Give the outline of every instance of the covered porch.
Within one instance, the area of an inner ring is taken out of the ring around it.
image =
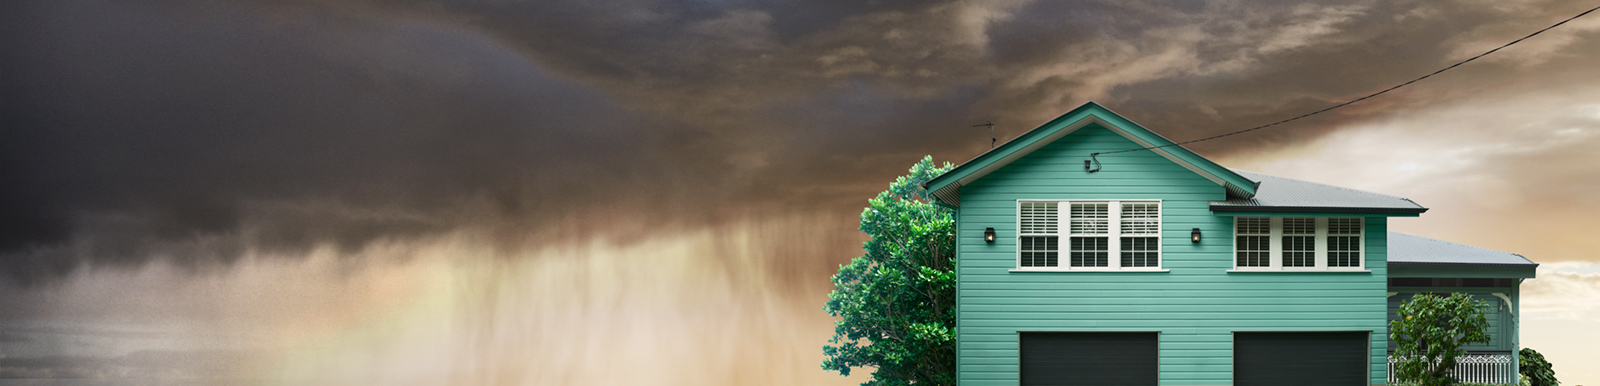
[[[1521,255],[1389,231],[1388,246],[1388,320],[1393,321],[1402,302],[1420,294],[1466,293],[1488,305],[1484,310],[1489,322],[1491,342],[1466,346],[1469,355],[1457,359],[1456,378],[1465,382],[1492,383],[1516,383],[1519,344],[1518,338],[1519,290],[1523,280],[1534,278],[1537,265]],[[1395,382],[1394,341],[1389,342],[1388,372],[1390,381]]]

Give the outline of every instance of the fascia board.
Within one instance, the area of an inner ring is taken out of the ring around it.
[[[1231,217],[1420,217],[1420,215],[1415,213],[1382,213],[1360,212],[1268,212],[1262,211],[1248,212],[1211,211],[1214,216]]]
[[[1528,279],[1536,277],[1537,264],[1529,265],[1495,265],[1473,264],[1420,264],[1390,261],[1388,267],[1387,277],[1392,278],[1518,278]]]
[[[1300,207],[1278,206],[1253,206],[1231,205],[1210,205],[1209,210],[1213,212],[1242,215],[1249,214],[1274,213],[1278,215],[1306,213],[1325,213],[1358,214],[1389,216],[1400,216],[1415,217],[1427,211],[1429,208],[1374,208],[1352,207]]]

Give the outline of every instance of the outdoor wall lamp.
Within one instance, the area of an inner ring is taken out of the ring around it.
[[[1201,232],[1199,228],[1193,228],[1191,232],[1191,242],[1196,243],[1201,242]]]
[[[991,243],[995,241],[995,232],[994,228],[990,227],[985,229],[984,234],[984,240]]]

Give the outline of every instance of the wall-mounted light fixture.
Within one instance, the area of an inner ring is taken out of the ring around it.
[[[1201,232],[1199,228],[1193,228],[1191,232],[1191,242],[1196,243],[1201,242]]]
[[[984,240],[991,243],[995,241],[995,229],[991,227],[986,229],[984,232]]]

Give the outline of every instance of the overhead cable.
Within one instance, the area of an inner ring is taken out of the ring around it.
[[[1322,109],[1279,121],[1242,130],[1181,142],[1163,145],[1115,151],[1090,153],[1090,156],[1098,166],[1090,172],[1098,171],[1099,161],[1094,157],[1104,154],[1111,154],[1155,149],[1173,146],[1177,146],[1217,139],[1267,128],[1290,122],[1336,109],[1378,96],[1409,85],[1455,68],[1491,54],[1596,11],[1600,10],[1600,6],[1588,10],[1503,45],[1425,75],[1371,94]]]

